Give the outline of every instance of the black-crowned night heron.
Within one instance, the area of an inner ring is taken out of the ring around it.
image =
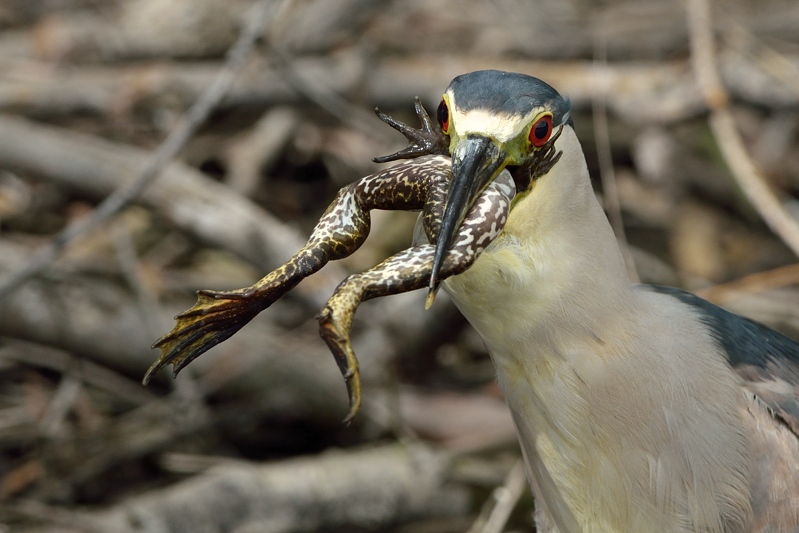
[[[799,531],[799,344],[767,327],[725,311],[689,293],[673,289],[631,284],[614,233],[592,190],[583,152],[572,128],[569,103],[547,84],[525,75],[483,70],[455,78],[445,93],[439,117],[449,138],[453,162],[453,188],[446,209],[444,228],[453,228],[474,194],[503,168],[522,167],[557,127],[564,127],[554,146],[562,153],[558,162],[516,197],[503,231],[468,271],[444,281],[442,285],[483,339],[496,366],[498,377],[516,424],[538,510],[536,518],[540,532],[756,532]]]
[[[781,334],[676,289],[631,284],[615,236],[593,192],[583,152],[573,130],[569,103],[546,83],[526,75],[484,70],[455,78],[446,91],[438,111],[439,130],[423,115],[424,131],[395,124],[413,143],[399,155],[444,154],[452,159],[430,157],[416,167],[402,166],[365,179],[340,193],[306,247],[286,265],[251,288],[227,293],[204,292],[197,306],[181,316],[175,331],[158,342],[165,352],[152,371],[171,361],[176,369],[226,337],[327,260],[351,253],[362,241],[362,211],[392,203],[394,208],[425,208],[425,228],[415,252],[344,282],[322,316],[323,331],[349,381],[358,370],[348,342],[350,314],[361,300],[392,292],[441,284],[486,343],[514,419],[536,502],[536,523],[540,532],[799,532],[799,345]],[[488,225],[495,230],[485,251],[468,248]],[[454,250],[468,257],[457,269],[449,258]],[[501,182],[512,177],[516,195],[503,193]],[[438,195],[443,199],[429,210],[424,202]],[[344,321],[334,319],[345,300]],[[492,205],[504,207],[491,219]]]

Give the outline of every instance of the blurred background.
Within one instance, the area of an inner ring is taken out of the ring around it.
[[[523,478],[515,434],[482,342],[443,293],[426,313],[423,294],[411,293],[363,304],[352,333],[365,384],[363,410],[349,427],[340,422],[348,410],[345,386],[313,318],[340,281],[409,246],[415,214],[375,212],[371,236],[360,251],[307,280],[225,343],[204,354],[173,380],[164,371],[145,389],[139,381],[158,353],[149,346],[172,327],[171,316],[193,305],[195,289],[231,289],[250,285],[298,251],[337,189],[380,168],[370,159],[403,148],[406,141],[372,114],[375,106],[414,126],[413,96],[433,111],[452,76],[487,67],[536,75],[572,99],[576,127],[597,189],[640,281],[686,287],[726,307],[799,338],[799,270],[790,240],[799,211],[799,4],[794,0],[733,0],[713,3],[711,20],[716,52],[704,69],[694,66],[686,3],[661,0],[293,0],[3,0],[0,4],[0,268],[0,503],[0,532],[377,532],[418,533],[532,531],[533,503]],[[772,213],[751,203],[729,169],[740,170],[709,124],[709,108],[731,113],[743,146],[736,154],[753,160],[789,222],[781,239],[762,221]],[[104,197],[155,170],[156,180],[56,253],[65,232],[91,220]],[[724,89],[703,91],[699,75],[717,70]],[[224,95],[214,86],[222,71],[233,84]],[[210,104],[204,112],[187,113],[202,95]]]

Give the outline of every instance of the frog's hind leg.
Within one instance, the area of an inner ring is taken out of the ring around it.
[[[353,318],[360,303],[370,299],[411,291],[428,286],[431,273],[435,246],[431,244],[423,244],[405,250],[393,256],[367,271],[349,276],[340,284],[319,315],[320,333],[332,352],[347,384],[350,402],[350,411],[344,421],[349,423],[361,406],[361,386],[358,361],[351,344],[350,337]],[[442,280],[462,272],[469,268],[486,247],[498,236],[505,224],[515,189],[509,173],[503,173],[478,199],[467,215],[459,231],[455,242],[446,255],[439,275]]]
[[[371,269],[361,273],[351,275],[341,283],[318,316],[320,324],[320,333],[332,352],[346,382],[350,403],[350,411],[344,421],[348,424],[359,410],[361,403],[361,385],[358,361],[351,344],[350,337],[353,318],[360,303],[373,298],[406,292],[424,287],[428,284],[435,247],[427,244],[408,249],[395,255]]]
[[[441,196],[450,174],[450,159],[442,156],[427,156],[386,169],[361,179],[340,190],[336,198],[323,215],[305,246],[287,262],[250,287],[225,292],[206,290],[198,291],[198,301],[192,308],[178,315],[173,330],[158,340],[153,347],[161,349],[161,355],[146,373],[143,381],[146,385],[154,373],[168,364],[173,364],[173,375],[209,349],[229,338],[257,315],[297,285],[300,281],[316,272],[329,262],[349,256],[360,247],[368,235],[370,227],[370,209],[414,210],[423,208],[430,198]]]

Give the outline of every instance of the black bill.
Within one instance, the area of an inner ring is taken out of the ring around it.
[[[505,155],[490,138],[477,135],[469,135],[459,142],[452,154],[452,175],[440,232],[437,238],[429,288],[432,293],[438,289],[438,277],[445,257],[452,245],[452,241],[459,229],[467,213],[477,198],[489,183],[503,169],[505,162]]]

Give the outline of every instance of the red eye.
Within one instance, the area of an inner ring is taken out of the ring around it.
[[[545,115],[534,124],[530,130],[529,139],[532,145],[536,147],[542,147],[549,139],[553,129],[551,116]]]
[[[449,111],[446,102],[442,98],[442,100],[438,107],[437,113],[437,117],[443,133],[448,134],[449,126]]]

